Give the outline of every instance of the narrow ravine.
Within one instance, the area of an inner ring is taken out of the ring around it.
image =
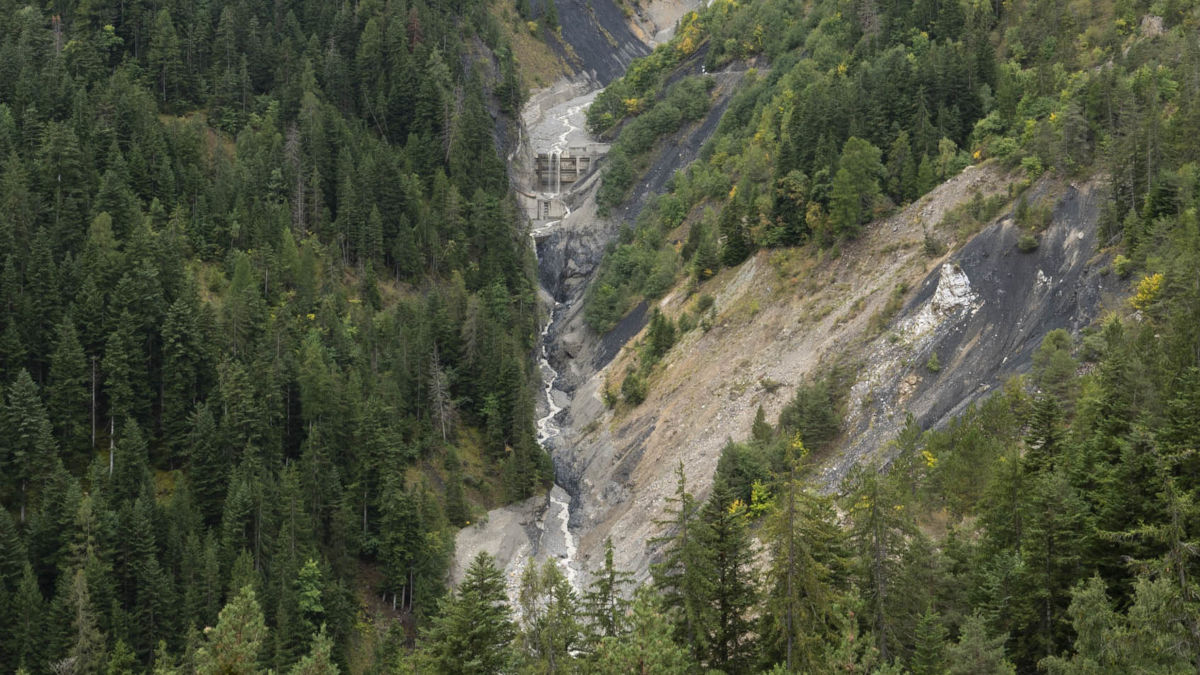
[[[579,563],[576,559],[578,536],[571,530],[571,509],[572,497],[559,478],[563,473],[558,457],[565,449],[554,447],[554,439],[561,435],[556,417],[570,404],[570,396],[556,388],[559,375],[548,359],[557,335],[553,330],[555,320],[567,306],[555,300],[551,289],[542,288],[542,298],[549,298],[548,318],[540,334],[539,370],[542,377],[544,414],[537,420],[537,440],[555,463],[555,480],[538,524],[539,535],[534,547],[535,557],[555,558],[569,582],[577,591],[581,591]],[[571,143],[589,140],[582,127],[587,109],[600,89],[594,90],[555,106],[541,115],[542,122],[530,136],[534,143],[544,143],[547,137],[554,138],[547,147],[533,147],[534,154],[545,151],[557,163],[570,151]],[[561,181],[556,180],[552,191],[545,193],[544,198],[562,200],[564,213],[560,218],[530,229],[536,252],[538,239],[548,235],[570,217],[572,212],[563,192]],[[547,270],[539,269],[539,278],[545,278]],[[539,268],[547,263],[539,258]]]
[[[555,462],[555,481],[548,493],[522,503],[491,510],[484,521],[459,533],[457,544],[455,578],[461,574],[461,569],[480,549],[491,553],[504,568],[509,596],[514,599],[519,595],[520,580],[529,563],[540,565],[546,560],[554,560],[573,587],[582,591],[584,573],[576,556],[579,536],[572,528],[572,504],[575,498],[568,489],[567,471],[559,462],[570,449],[559,446],[562,441],[561,417],[571,403],[571,394],[559,388],[561,376],[550,360],[558,347],[557,320],[568,314],[579,298],[557,298],[557,289],[542,287],[539,292],[547,317],[540,333],[537,355],[542,385],[537,407],[537,441]],[[532,183],[516,187],[521,191],[529,190],[539,203],[548,200],[562,206],[556,218],[531,220],[529,233],[535,247],[565,227],[587,227],[591,224],[582,221],[595,209],[573,210],[568,203],[575,198],[586,201],[589,197],[571,194],[583,181],[567,184],[555,179],[543,185],[532,164],[541,152],[552,158],[551,168],[582,147],[596,147],[584,129],[586,110],[600,89],[598,85],[590,83],[552,99],[534,97],[524,112],[522,136],[528,147],[509,156],[511,174],[525,177]],[[563,260],[539,256],[539,279],[553,278]]]
[[[504,573],[508,592],[516,608],[522,576],[528,565],[554,561],[577,590],[583,590],[597,561],[589,537],[595,521],[585,505],[596,502],[597,484],[583,475],[577,448],[580,419],[595,420],[597,396],[587,386],[602,364],[598,358],[600,339],[585,326],[581,312],[584,295],[609,243],[616,238],[628,212],[618,218],[598,216],[594,196],[599,184],[599,167],[609,147],[586,134],[586,111],[605,84],[620,76],[634,58],[648,54],[656,37],[668,39],[678,18],[704,0],[648,0],[636,18],[626,15],[613,0],[558,0],[563,39],[571,46],[574,74],[532,94],[522,111],[517,144],[508,156],[509,172],[527,218],[538,259],[539,297],[547,318],[536,347],[543,394],[537,402],[537,440],[554,461],[555,481],[548,493],[490,510],[483,518],[458,533],[451,583],[461,580],[469,563],[480,551],[490,553]]]

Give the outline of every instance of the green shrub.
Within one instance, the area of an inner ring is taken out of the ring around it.
[[[1017,246],[1019,251],[1023,253],[1029,253],[1037,249],[1039,245],[1039,240],[1034,234],[1024,234],[1018,239]]]
[[[647,392],[647,385],[645,380],[642,376],[632,369],[630,369],[622,383],[621,390],[622,395],[625,401],[634,406],[638,405],[645,400]]]

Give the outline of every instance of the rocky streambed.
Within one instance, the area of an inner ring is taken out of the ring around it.
[[[570,449],[561,446],[561,420],[572,399],[569,391],[564,391],[559,373],[550,357],[557,352],[558,326],[581,303],[586,279],[599,261],[612,228],[597,220],[592,202],[596,184],[594,172],[591,180],[580,181],[567,191],[557,185],[549,191],[537,190],[539,198],[563,200],[567,213],[555,220],[532,221],[531,232],[539,257],[540,298],[548,316],[540,335],[538,366],[543,380],[542,395],[538,401],[537,439],[555,460],[556,480],[549,493],[491,511],[485,519],[460,531],[456,541],[456,558],[451,581],[458,582],[472,558],[481,550],[492,554],[503,568],[511,597],[515,598],[525,567],[555,559],[570,582],[579,589],[582,570],[576,560],[578,541],[572,522],[575,484],[560,457]],[[531,186],[537,182],[531,163],[538,153],[559,154],[572,146],[590,142],[585,130],[586,109],[601,88],[593,78],[568,80],[532,98],[523,115],[525,145],[510,156],[513,176]],[[564,249],[560,246],[566,232],[589,232],[589,246]],[[579,283],[566,292],[555,280],[569,267],[583,270]],[[599,161],[603,155],[595,154],[592,162]]]

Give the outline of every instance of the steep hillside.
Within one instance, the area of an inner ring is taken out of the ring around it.
[[[679,669],[889,672],[1081,672],[1155,667],[1184,673],[1200,664],[1200,609],[1193,583],[1194,496],[1200,356],[1196,161],[1197,81],[1186,75],[1200,57],[1192,30],[1200,13],[1189,3],[871,3],[719,0],[680,21],[674,36],[596,94],[571,84],[548,92],[529,138],[548,145],[537,171],[559,171],[565,148],[589,141],[604,170],[542,200],[534,226],[544,301],[551,311],[541,340],[546,391],[538,437],[554,456],[556,484],[549,496],[502,509],[458,535],[459,555],[493,551],[506,572],[510,597],[524,598],[544,583],[584,592],[591,624],[607,632],[587,664],[643,662],[647,635]],[[632,624],[616,619],[622,569],[640,583]],[[523,621],[537,631],[543,608],[520,601]]]
[[[774,420],[801,384],[824,375],[836,363],[854,370],[847,380],[846,418],[838,441],[825,451],[822,475],[826,489],[838,488],[848,469],[866,454],[883,452],[911,410],[925,428],[938,425],[1029,367],[1031,353],[1049,330],[1064,327],[1079,331],[1099,315],[1109,286],[1105,258],[1094,258],[1099,189],[1093,182],[1078,188],[1048,180],[1038,190],[1063,192],[1040,247],[1029,254],[1017,249],[1015,229],[1008,211],[978,233],[958,231],[957,217],[973,199],[1004,195],[1016,179],[995,164],[969,169],[894,216],[871,225],[834,260],[812,250],[761,252],[738,268],[723,271],[702,288],[714,300],[696,328],[683,334],[647,382],[649,392],[643,404],[605,409],[604,388],[616,389],[635,360],[639,334],[616,359],[578,386],[561,444],[572,449],[562,454],[580,496],[580,557],[595,566],[607,536],[621,542],[645,542],[660,533],[656,524],[676,486],[672,470],[681,460],[696,496],[705,497],[724,445],[747,436],[759,405]],[[637,544],[617,546],[618,563],[645,578],[656,550]],[[672,318],[694,310],[699,298],[680,286],[655,305]],[[925,233],[943,239],[951,253],[931,257],[924,249]],[[945,366],[931,374],[925,364],[934,351]]]

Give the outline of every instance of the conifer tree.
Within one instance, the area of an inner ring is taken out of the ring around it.
[[[947,632],[938,613],[928,608],[921,618],[916,630],[916,641],[910,667],[913,675],[938,675],[944,672],[945,666],[945,651],[947,639]]]
[[[830,201],[830,224],[837,235],[853,237],[858,234],[860,224],[871,218],[873,203],[880,194],[879,177],[882,173],[879,150],[863,139],[851,137],[845,143],[834,180]]]
[[[105,646],[105,638],[97,626],[95,610],[91,602],[87,583],[83,570],[76,570],[71,576],[70,589],[68,600],[68,613],[72,635],[69,652],[65,660],[58,662],[76,673],[89,673],[98,672],[107,662]]]
[[[221,611],[216,626],[206,633],[206,644],[198,649],[195,656],[196,670],[200,675],[248,675],[259,672],[258,661],[260,650],[267,637],[267,630],[254,588],[245,585]]]
[[[163,438],[178,448],[184,444],[191,426],[190,419],[198,399],[203,393],[200,387],[204,357],[200,343],[202,336],[197,319],[200,310],[193,296],[186,294],[173,302],[167,312],[161,331],[162,355],[162,386],[161,403]]]
[[[55,348],[50,357],[47,408],[54,425],[60,446],[75,453],[81,453],[89,449],[91,434],[90,421],[91,399],[89,366],[73,322],[69,316],[64,316],[58,327]]]
[[[669,534],[650,542],[666,544],[662,561],[651,567],[655,589],[661,594],[663,607],[675,627],[675,637],[697,661],[707,652],[707,627],[711,624],[713,610],[709,601],[712,592],[713,572],[709,552],[704,549],[704,531],[706,524],[700,517],[700,507],[688,490],[682,461],[676,469],[677,485],[675,496],[668,498],[668,518],[655,524],[668,529]]]
[[[1012,664],[1005,658],[1004,636],[993,637],[989,635],[983,618],[977,613],[966,618],[960,630],[960,636],[957,642],[947,647],[947,672],[951,675],[1013,675],[1016,671]]]
[[[630,613],[628,634],[616,637],[605,637],[597,649],[594,659],[595,672],[605,675],[624,675],[628,673],[653,673],[665,675],[683,675],[694,671],[697,666],[686,649],[673,640],[671,623],[665,612],[657,606],[657,599],[644,586],[635,594]]]
[[[901,572],[901,563],[908,539],[915,530],[892,484],[879,474],[877,467],[869,466],[859,470],[852,483],[855,487],[849,507],[850,528],[848,534],[849,540],[855,551],[863,582],[862,593],[868,615],[866,619],[874,636],[881,659],[887,663],[896,656],[901,640],[901,623],[906,597],[896,585]]]
[[[340,670],[332,657],[332,640],[328,635],[324,624],[322,624],[319,631],[314,637],[310,652],[298,662],[288,671],[290,675],[338,675]]]
[[[0,418],[5,436],[4,453],[0,455],[0,465],[4,466],[7,480],[19,497],[20,522],[25,522],[31,491],[40,479],[49,475],[55,465],[57,448],[53,438],[52,429],[37,387],[28,371],[22,370],[7,391],[7,403]]]
[[[710,594],[707,600],[712,610],[706,626],[707,662],[708,667],[728,672],[744,672],[752,662],[754,646],[750,616],[757,602],[757,578],[749,557],[750,542],[747,505],[737,498],[722,478],[718,476],[712,494],[700,514],[705,526],[700,532],[700,547],[708,558],[711,569]]]
[[[45,603],[32,567],[27,562],[23,568],[17,587],[11,598],[10,620],[6,623],[7,629],[2,633],[7,654],[14,666],[34,669],[40,665],[44,656],[45,638],[43,622],[45,618]]]
[[[612,541],[610,536],[605,542],[605,558],[604,565],[595,576],[588,590],[584,595],[582,601],[589,620],[588,626],[590,642],[597,645],[602,639],[619,637],[626,632],[626,615],[629,603],[622,589],[632,583],[630,572],[617,569],[614,562],[614,554]]]
[[[483,551],[472,560],[464,580],[454,594],[440,604],[440,616],[434,619],[426,638],[431,662],[437,672],[471,675],[500,672],[512,662],[513,656],[511,644],[516,634],[505,595],[505,587],[502,574],[495,566],[494,559]]]
[[[845,582],[849,574],[848,554],[829,499],[816,494],[799,479],[796,465],[807,452],[796,442],[786,449],[787,469],[764,527],[764,538],[770,552],[767,574],[768,588],[761,620],[764,657],[771,661],[783,664],[789,672],[816,672],[832,666],[823,660],[839,639],[849,618]]]

